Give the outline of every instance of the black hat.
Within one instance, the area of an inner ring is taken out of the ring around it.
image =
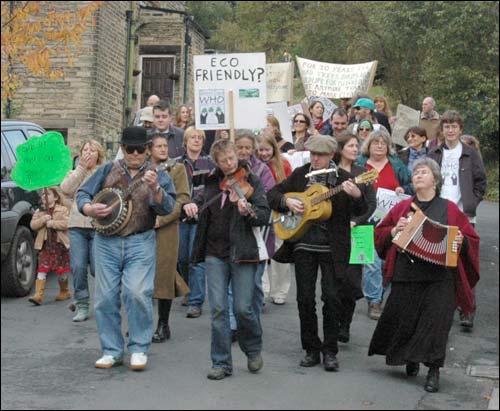
[[[119,143],[130,146],[138,146],[150,144],[151,140],[147,134],[147,130],[142,127],[132,126],[134,127],[128,127],[123,130],[122,137]]]

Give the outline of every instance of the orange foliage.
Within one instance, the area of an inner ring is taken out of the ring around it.
[[[45,1],[23,1],[13,2],[1,1],[1,19],[2,23],[1,36],[1,72],[2,98],[12,99],[15,92],[24,83],[11,67],[24,65],[29,73],[49,79],[55,79],[63,77],[65,71],[61,68],[55,68],[52,61],[55,57],[59,61],[63,59],[71,66],[88,22],[95,26],[93,14],[105,1],[93,1],[81,7],[75,12],[58,12]]]

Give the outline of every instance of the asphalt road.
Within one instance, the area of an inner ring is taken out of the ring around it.
[[[267,303],[262,316],[264,335],[264,367],[261,373],[254,375],[247,372],[246,359],[235,343],[233,347],[234,375],[221,381],[210,381],[205,377],[210,365],[210,335],[208,306],[205,302],[203,316],[197,319],[187,319],[179,300],[173,303],[171,318],[172,338],[166,344],[152,344],[147,371],[134,373],[124,366],[108,370],[94,369],[94,363],[101,355],[94,317],[83,323],[71,323],[72,314],[67,308],[67,302],[53,302],[58,288],[55,278],[51,277],[47,286],[46,303],[40,307],[33,307],[26,299],[1,299],[1,409],[8,409],[357,409],[455,409],[459,410],[486,409],[493,388],[498,388],[498,380],[474,377],[467,374],[468,366],[498,366],[499,282],[498,260],[499,250],[498,203],[482,203],[479,209],[478,230],[482,239],[481,248],[482,276],[477,288],[478,311],[473,333],[465,333],[460,330],[457,318],[450,334],[446,364],[441,373],[440,393],[430,394],[424,391],[425,369],[414,379],[407,378],[403,367],[386,367],[384,357],[367,357],[367,348],[376,323],[366,316],[367,308],[363,300],[358,301],[349,344],[341,344],[339,354],[340,372],[327,374],[320,366],[308,369],[297,366],[303,354],[300,346],[298,314],[295,301],[295,289],[293,285],[287,305],[279,306]]]

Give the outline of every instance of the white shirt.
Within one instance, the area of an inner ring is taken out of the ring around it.
[[[463,211],[463,205],[461,195],[459,180],[459,162],[462,152],[462,144],[460,143],[453,149],[443,148],[443,155],[441,167],[441,172],[443,181],[441,193],[441,197],[449,200],[453,202]]]

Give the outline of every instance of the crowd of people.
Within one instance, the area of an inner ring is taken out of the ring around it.
[[[228,133],[196,129],[190,105],[179,106],[176,118],[169,104],[151,95],[145,108],[137,113],[133,125],[124,129],[119,142],[123,158],[106,162],[102,144],[92,139],[82,145],[79,162],[59,186],[48,189],[41,208],[34,215],[31,228],[37,231],[36,248],[40,251],[35,294],[28,299],[34,304],[42,305],[47,271],[57,273],[61,290],[55,300],[71,299],[68,275],[72,273],[74,322],[86,321],[90,315],[89,271],[95,278],[94,311],[102,352],[94,367],[107,369],[123,363],[126,342],[132,370],[146,369],[150,343],[162,343],[170,338],[169,316],[173,298],[183,297],[187,318],[200,318],[206,295],[210,306],[212,367],[206,377],[217,381],[233,374],[231,343],[237,341],[248,360],[248,370],[255,374],[263,368],[261,313],[267,297],[276,305],[286,304],[291,281],[295,276],[301,341],[304,354],[299,366],[310,367],[322,363],[326,371],[339,371],[339,342],[348,343],[356,300],[366,298],[369,317],[378,322],[367,353],[385,355],[387,365],[406,365],[407,376],[416,376],[422,363],[429,368],[424,390],[435,393],[439,388],[439,369],[444,364],[447,339],[456,307],[459,311],[462,326],[472,330],[475,308],[474,287],[479,278],[479,237],[475,231],[476,211],[486,190],[486,177],[476,138],[463,134],[464,123],[459,113],[450,110],[440,116],[431,97],[424,98],[420,125],[409,128],[404,137],[408,147],[395,147],[389,133],[394,119],[385,96],[360,96],[333,111],[329,119],[323,119],[324,107],[320,101],[312,101],[308,112],[293,115],[293,143],[283,139],[277,119],[270,115],[267,126],[257,137],[251,130],[238,130],[233,140]],[[435,222],[459,227],[454,243],[460,251],[456,269],[432,263],[397,248],[392,241],[408,224],[414,211],[419,209]],[[374,229],[375,262],[362,265],[350,263],[351,231],[356,226],[376,224],[370,219],[377,205],[376,192],[379,187],[412,196],[394,207]],[[299,220],[308,216],[310,205],[291,193],[304,193],[314,185],[339,192],[323,201],[330,202],[334,212],[322,219],[313,219],[299,238],[283,240],[274,234],[272,212],[293,214]],[[308,150],[311,162],[293,169],[283,154]],[[373,169],[379,174],[374,184],[358,186],[352,178]],[[316,309],[316,282],[320,274],[323,332],[319,333]],[[122,332],[121,304],[123,299],[128,321],[126,337]],[[158,321],[154,332],[153,299],[157,299]]]

